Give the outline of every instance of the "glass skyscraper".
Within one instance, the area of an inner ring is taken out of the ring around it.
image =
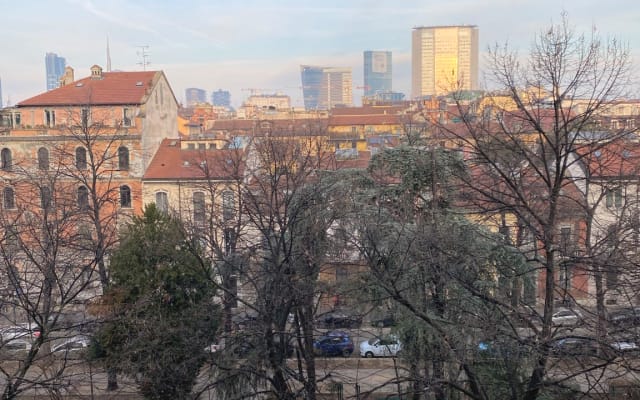
[[[376,95],[377,93],[392,92],[392,53],[389,51],[364,51],[364,95],[368,97]]]
[[[412,34],[412,98],[445,94],[454,90],[475,90],[478,86],[479,55],[478,48],[479,32],[477,26],[471,25],[462,25],[460,26],[440,26],[418,27],[414,28]]]
[[[60,87],[60,79],[64,74],[66,63],[65,58],[59,56],[55,53],[46,53],[45,59],[46,73],[46,85],[47,91]]]
[[[306,110],[327,110],[337,106],[351,106],[353,100],[352,73],[350,68],[326,67],[301,65],[301,78],[303,93],[304,105]]]

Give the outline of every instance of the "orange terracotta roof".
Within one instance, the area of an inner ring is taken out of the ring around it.
[[[379,115],[381,114],[371,114],[369,115],[332,115],[329,119],[329,126],[350,125],[397,125],[402,123],[402,116],[395,114]]]
[[[78,80],[56,89],[42,93],[17,104],[18,107],[33,106],[78,106],[90,104],[95,105],[114,105],[141,104],[147,90],[151,88],[154,77],[161,72],[155,71],[139,71],[137,72],[102,72],[102,79],[93,79],[89,77]]]
[[[640,174],[640,144],[633,142],[623,140],[592,148],[585,146],[577,150],[582,161],[587,168],[591,176],[595,178],[621,178],[638,177]]]
[[[213,150],[181,149],[180,139],[164,139],[151,162],[144,175],[142,180],[194,180],[207,178],[216,180],[231,179],[241,176],[243,171],[241,166],[242,150]]]

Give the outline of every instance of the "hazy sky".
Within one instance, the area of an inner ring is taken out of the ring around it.
[[[579,32],[590,32],[594,25],[603,37],[614,36],[629,44],[640,68],[640,3],[636,0],[337,0],[185,0],[179,1],[157,0],[21,0],[5,5],[0,21],[0,74],[4,106],[16,103],[46,90],[44,57],[46,52],[54,52],[66,58],[67,64],[74,68],[76,79],[89,75],[89,67],[94,64],[106,67],[106,43],[109,38],[113,70],[142,70],[139,46],[148,46],[150,64],[147,69],[164,70],[179,102],[183,101],[185,87],[200,87],[209,93],[220,88],[231,91],[233,104],[237,106],[249,95],[249,88],[265,89],[269,92],[280,91],[290,95],[294,105],[302,105],[299,65],[305,64],[352,67],[354,86],[363,86],[363,50],[388,50],[393,52],[393,90],[410,94],[411,30],[415,26],[471,24],[479,27],[481,53],[491,44],[507,42],[522,53],[526,52],[535,34],[553,21],[558,22],[563,9],[568,13],[570,22]],[[360,98],[363,90],[354,88],[354,99]]]

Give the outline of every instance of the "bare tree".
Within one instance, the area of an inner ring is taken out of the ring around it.
[[[609,130],[596,133],[593,129],[595,120],[614,101],[624,96],[630,82],[630,63],[628,50],[616,40],[602,41],[595,30],[587,36],[575,34],[564,14],[561,22],[539,33],[527,58],[523,59],[506,47],[496,46],[489,51],[490,75],[501,93],[490,96],[475,115],[459,102],[457,112],[465,129],[436,124],[441,135],[464,143],[467,150],[467,163],[472,171],[467,186],[476,207],[484,213],[505,213],[514,219],[522,237],[529,235],[534,246],[521,247],[534,270],[538,269],[543,278],[541,324],[536,332],[539,345],[534,367],[528,379],[524,400],[537,398],[549,379],[550,344],[556,334],[552,320],[559,291],[558,278],[565,255],[562,250],[563,234],[561,230],[563,218],[573,213],[573,221],[588,219],[584,191],[574,189],[584,177],[576,173],[582,160],[604,146],[619,140],[629,133],[627,129]],[[599,284],[596,290],[598,321],[604,321],[603,288]],[[584,248],[584,231],[571,237]]]
[[[81,245],[87,238],[80,229],[83,211],[79,206],[74,187],[65,177],[62,164],[54,162],[46,170],[18,164],[5,169],[5,185],[3,189],[3,205],[0,218],[5,229],[0,244],[0,272],[6,295],[2,316],[4,323],[10,322],[13,332],[3,330],[0,348],[3,357],[14,358],[14,362],[4,363],[0,369],[3,381],[2,399],[11,399],[31,390],[47,390],[53,397],[71,389],[69,382],[71,364],[63,353],[51,353],[52,346],[73,334],[62,316],[72,311],[76,302],[82,299],[82,294],[93,280],[97,260]],[[13,351],[21,342],[24,348]]]

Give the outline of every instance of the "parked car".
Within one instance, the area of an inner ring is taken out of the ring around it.
[[[78,358],[82,357],[87,350],[90,345],[91,341],[89,337],[79,335],[72,337],[61,342],[51,348],[52,354],[57,357],[70,358]]]
[[[340,311],[334,310],[321,315],[316,320],[316,325],[320,327],[331,328],[356,328],[361,326],[362,320],[361,316],[344,311]]]
[[[377,357],[395,357],[401,350],[402,346],[400,341],[397,336],[393,335],[384,337],[374,338],[360,343],[360,356],[368,358]]]
[[[335,335],[335,331],[333,335],[328,335],[320,337],[314,341],[313,345],[315,354],[321,356],[339,356],[341,355],[347,357],[353,353],[354,349],[354,345],[349,335],[345,333],[341,335]]]
[[[552,324],[555,326],[575,326],[579,325],[583,323],[583,317],[580,311],[572,309],[563,308],[556,311],[552,316]]]
[[[36,325],[32,324],[22,324],[1,328],[0,329],[0,342],[6,342],[11,341],[18,338],[33,339],[37,338],[40,334],[40,329]]]
[[[615,358],[616,350],[610,345],[606,343],[600,343],[594,338],[579,336],[572,336],[555,339],[550,344],[550,349],[552,354],[558,356],[568,356],[579,357],[583,356],[588,357],[600,357],[609,360]]]
[[[386,314],[381,316],[375,317],[371,319],[371,326],[382,328],[382,327],[386,327],[395,326],[396,324],[395,317],[391,314]]]
[[[636,352],[640,350],[640,346],[633,340],[626,340],[622,339],[620,340],[616,340],[609,343],[610,346],[615,350],[621,353]]]
[[[610,312],[608,318],[609,324],[615,327],[620,328],[630,327],[640,325],[640,308],[625,308]]]

